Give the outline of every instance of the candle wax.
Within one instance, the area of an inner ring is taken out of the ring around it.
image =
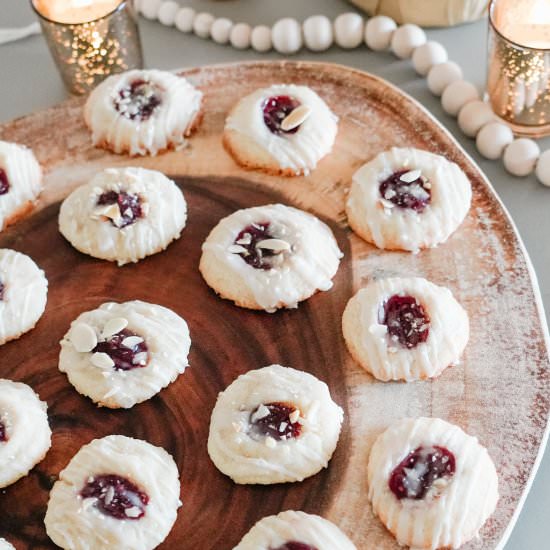
[[[61,23],[75,24],[89,22],[107,15],[116,9],[122,0],[34,0],[34,5],[38,12],[49,20]]]
[[[538,49],[550,49],[550,0],[500,0],[496,3],[493,22],[498,31],[508,39],[522,46]]]

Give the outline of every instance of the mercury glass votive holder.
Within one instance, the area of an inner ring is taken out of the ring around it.
[[[90,91],[108,76],[143,66],[143,59],[136,12],[132,0],[123,0],[113,11],[94,20],[80,23],[65,23],[51,20],[39,10],[35,0],[31,0],[31,4],[39,19],[47,44],[66,87],[73,94],[81,95]]]
[[[488,66],[487,94],[495,114],[508,124],[517,135],[539,137],[550,135],[550,0],[492,0],[489,9]]]

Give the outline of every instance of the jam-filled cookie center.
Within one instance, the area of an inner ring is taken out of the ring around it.
[[[7,432],[5,424],[0,420],[0,443],[6,442],[8,438],[7,437]]]
[[[4,300],[5,292],[5,286],[1,279],[0,282],[0,301],[2,301]]]
[[[141,198],[137,195],[128,193],[124,191],[117,192],[115,191],[108,191],[103,193],[97,198],[97,207],[106,207],[103,214],[110,219],[111,223],[116,227],[120,229],[132,224],[144,217]]]
[[[267,98],[264,102],[262,107],[264,123],[272,133],[277,135],[284,134],[294,134],[299,130],[300,124],[287,124],[283,122],[297,109],[300,107],[301,103],[295,98],[285,95],[279,95]]]
[[[121,89],[114,101],[115,109],[123,116],[131,120],[144,121],[148,120],[154,112],[162,103],[161,97],[162,93],[160,87],[153,83],[142,79],[138,79],[133,81],[127,86]]]
[[[301,542],[295,541],[290,541],[276,548],[270,548],[270,550],[319,550],[315,547]]]
[[[426,341],[429,335],[430,323],[429,317],[423,306],[419,303],[415,297],[408,296],[392,295],[384,305],[383,312],[384,317],[382,323],[387,326],[390,338],[408,349],[413,349],[419,344]]]
[[[125,371],[145,367],[148,359],[148,348],[143,338],[127,329],[124,329],[119,332],[107,338],[103,341],[97,343],[96,347],[92,351],[95,353],[105,353],[110,357],[114,364],[112,368]]]
[[[230,248],[230,252],[240,255],[246,263],[256,269],[270,270],[280,264],[284,259],[284,253],[291,250],[291,245],[285,240],[277,237],[271,226],[270,222],[261,222],[252,224],[244,228],[237,236],[233,244]]]
[[[443,478],[448,480],[453,476],[456,470],[456,463],[454,454],[446,448],[438,446],[419,447],[408,455],[392,472],[389,479],[389,487],[398,499],[413,499],[418,500],[423,499],[438,480]]]
[[[100,475],[90,478],[81,491],[80,496],[84,499],[92,498],[97,500],[94,504],[102,513],[117,519],[134,520],[138,520],[144,516],[149,500],[149,496],[126,478],[116,475]]]
[[[259,435],[271,437],[276,440],[283,440],[300,437],[302,426],[299,421],[300,415],[300,410],[290,403],[274,402],[273,403],[263,404],[256,408],[250,415],[250,423],[255,433]]]
[[[400,208],[411,209],[420,213],[431,203],[431,185],[427,179],[422,175],[420,170],[408,170],[404,169],[396,172],[380,183],[379,190],[381,197],[385,200]]]
[[[3,168],[0,168],[0,196],[3,195],[7,194],[10,188],[9,180],[5,171]]]

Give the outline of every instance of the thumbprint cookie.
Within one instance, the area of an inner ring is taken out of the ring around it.
[[[129,408],[152,397],[182,374],[188,365],[188,355],[191,343],[187,322],[174,312],[164,307],[139,301],[122,303],[105,303],[97,309],[82,313],[71,325],[70,329],[61,342],[59,365],[60,371],[66,373],[71,384],[82,394],[87,396],[99,405],[111,408]]]
[[[225,124],[224,137],[224,145],[238,163],[247,168],[263,170],[270,173],[290,176],[307,174],[315,168],[320,159],[331,151],[337,134],[337,118],[322,99],[311,89],[305,86],[291,85],[275,85],[268,88],[257,90],[240,100],[229,114]]]
[[[337,271],[342,254],[330,228],[313,215],[297,209],[279,204],[273,204],[240,210],[221,220],[203,243],[200,270],[207,284],[222,297],[233,301],[238,306],[253,309],[263,309],[271,313],[279,308],[296,308],[299,302],[309,298],[318,290],[329,290],[333,284],[332,279]]]
[[[16,550],[14,546],[5,539],[4,538],[0,538],[0,550]]]
[[[208,442],[209,455],[218,469],[239,484],[269,484],[300,481],[315,474],[328,465],[338,441],[344,412],[332,399],[327,385],[308,373],[277,365],[271,365],[240,376],[219,395],[212,414]]]
[[[84,119],[92,134],[92,141],[95,146],[107,149],[119,154],[127,153],[133,156],[142,155],[153,155],[169,149],[179,149],[186,145],[186,137],[190,135],[199,123],[201,110],[202,93],[191,85],[186,79],[170,72],[155,70],[133,70],[110,76],[93,90],[84,107]]]
[[[394,148],[380,154],[374,159],[362,166],[354,175],[346,207],[349,223],[354,232],[368,242],[382,249],[395,249],[415,252],[445,242],[463,221],[470,207],[472,193],[470,181],[460,167],[441,156],[425,151],[409,148]]]
[[[371,282],[350,299],[345,309],[342,321],[343,333],[348,349],[356,361],[376,378],[383,381],[396,380],[411,381],[436,377],[447,367],[458,362],[469,338],[469,322],[467,313],[454,297],[449,289],[434,284],[422,278],[385,278]]]

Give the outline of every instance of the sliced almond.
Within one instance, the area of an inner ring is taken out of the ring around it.
[[[72,327],[69,334],[69,339],[76,350],[81,353],[86,353],[92,351],[96,346],[98,342],[95,330],[89,325],[85,323],[79,323]]]
[[[300,412],[299,409],[295,409],[289,416],[289,420],[291,424],[293,424],[297,422],[300,416]]]
[[[300,105],[285,117],[281,123],[281,129],[284,131],[289,131],[294,129],[301,125],[310,116],[312,111],[310,107],[306,105]]]
[[[104,501],[106,505],[109,505],[113,500],[115,495],[115,491],[113,486],[109,486],[105,495]]]
[[[233,244],[228,247],[228,251],[231,253],[240,254],[246,253],[248,252],[246,248],[242,246],[237,244]]]
[[[266,239],[257,243],[256,247],[262,249],[266,249],[271,250],[277,252],[288,250],[291,248],[289,243],[281,239]]]
[[[238,245],[247,245],[251,244],[252,240],[252,236],[248,233],[246,233],[240,238],[242,239],[237,240],[236,243]]]
[[[128,517],[132,518],[136,518],[140,516],[142,514],[142,510],[138,507],[137,506],[133,506],[133,507],[125,509],[124,514]]]
[[[270,411],[268,407],[263,404],[262,403],[257,409],[251,417],[251,423],[255,423],[259,420],[265,418],[270,415]]]
[[[101,334],[102,338],[106,339],[113,335],[117,334],[128,326],[128,322],[127,319],[120,317],[115,318],[111,319],[105,324]]]
[[[115,363],[111,357],[106,353],[100,352],[96,352],[91,356],[90,360],[93,365],[99,368],[106,369],[114,367]]]
[[[129,336],[122,340],[122,345],[128,348],[132,349],[137,346],[144,341],[142,337],[136,336]]]
[[[421,174],[421,170],[417,169],[416,170],[412,170],[405,173],[400,176],[400,181],[407,183],[411,183],[415,181],[420,178]]]
[[[140,352],[134,356],[132,363],[138,365],[146,365],[148,356],[147,352]]]

